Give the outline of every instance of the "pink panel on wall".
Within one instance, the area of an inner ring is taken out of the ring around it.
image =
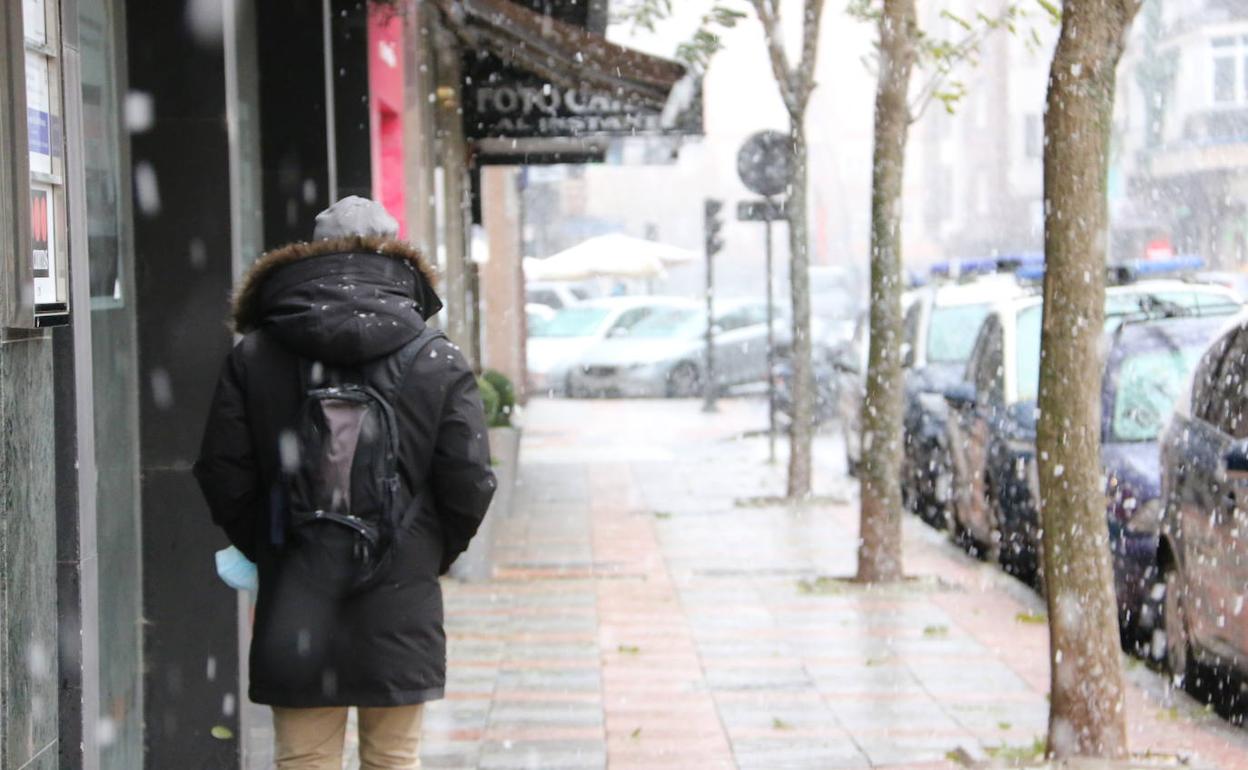
[[[404,95],[403,42],[403,22],[401,14],[389,8],[374,5],[369,12],[369,55],[370,127],[373,197],[382,203],[400,224],[400,237],[406,237],[404,152],[402,122]]]

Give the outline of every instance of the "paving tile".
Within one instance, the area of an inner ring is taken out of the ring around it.
[[[606,749],[601,741],[529,741],[487,741],[482,745],[477,766],[480,770],[604,770],[606,766]]]
[[[972,745],[976,743],[971,735],[955,733],[948,734],[918,735],[866,735],[855,733],[854,740],[875,766],[919,762],[931,762],[940,761],[960,746]]]
[[[601,686],[601,675],[598,668],[557,668],[551,669],[524,667],[500,669],[495,680],[497,690],[504,692],[520,690],[530,690],[572,692],[597,692]]]
[[[742,668],[724,668],[708,669],[705,673],[707,684],[713,690],[728,690],[801,691],[814,689],[814,681],[804,668],[790,664],[780,666],[773,666]]]
[[[422,744],[421,753],[422,768],[430,770],[457,770],[461,768],[476,768],[480,750],[480,744],[476,741],[439,742],[426,739]]]
[[[531,701],[500,700],[495,702],[488,716],[488,725],[492,728],[508,726],[546,726],[557,727],[580,726],[601,726],[603,722],[603,712],[600,703],[591,702],[535,700]]]
[[[806,738],[757,738],[734,741],[733,746],[734,755],[741,770],[832,770],[838,768],[865,768],[870,766],[867,759],[846,736],[840,740],[813,740]]]
[[[961,746],[976,757],[994,745],[1027,745],[1047,727],[1047,629],[1014,621],[1017,614],[1041,608],[988,566],[968,559],[913,519],[904,520],[906,565],[927,581],[910,587],[867,590],[846,584],[822,593],[804,593],[798,581],[854,573],[857,515],[853,504],[820,504],[793,509],[749,500],[784,492],[783,462],[768,466],[763,441],[739,437],[766,416],[758,401],[726,399],[713,417],[686,401],[533,401],[527,406],[515,511],[496,528],[494,579],[483,583],[444,583],[450,669],[447,699],[429,706],[423,760],[427,768],[664,770],[888,768],[892,770],[954,770],[946,752]],[[1183,704],[1146,672],[1133,672],[1129,703],[1133,746],[1176,750],[1221,768],[1248,767],[1248,735]],[[816,439],[816,492],[844,496],[843,449],[834,434]],[[1177,702],[1182,718],[1164,717]]]

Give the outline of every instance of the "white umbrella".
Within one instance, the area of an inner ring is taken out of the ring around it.
[[[569,282],[586,280],[595,277],[595,273],[591,272],[586,265],[573,265],[554,261],[553,259],[537,259],[532,257],[523,259],[523,269],[527,279],[535,281],[565,281]]]
[[[661,265],[673,265],[687,263],[698,259],[698,254],[693,251],[650,240],[615,233],[591,238],[554,255],[549,259],[568,259],[575,263],[586,262],[592,265],[601,265],[607,269],[614,269],[633,260],[643,265],[656,259]]]
[[[686,263],[697,258],[696,253],[647,240],[616,234],[594,237],[545,259],[526,259],[524,263],[526,275],[533,280],[576,281],[594,277],[650,279],[662,276],[665,271],[665,265]]]

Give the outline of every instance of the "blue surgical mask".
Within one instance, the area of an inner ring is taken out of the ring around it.
[[[234,546],[226,548],[216,552],[215,559],[218,575],[226,584],[235,589],[256,592],[258,588],[258,577],[256,565]]]

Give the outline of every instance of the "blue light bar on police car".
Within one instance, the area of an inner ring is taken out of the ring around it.
[[[1043,262],[1043,255],[1039,253],[1022,253],[993,256],[989,257],[957,258],[933,264],[930,269],[930,274],[934,277],[955,277],[1003,272],[1015,272],[1022,267]]]
[[[1127,283],[1145,278],[1171,275],[1203,269],[1205,265],[1203,258],[1193,255],[1181,255],[1170,259],[1160,260],[1135,260],[1107,265],[1107,276],[1112,283]],[[1044,274],[1044,266],[1042,262],[1036,265],[1029,265],[1014,272],[1020,280],[1041,280]]]

